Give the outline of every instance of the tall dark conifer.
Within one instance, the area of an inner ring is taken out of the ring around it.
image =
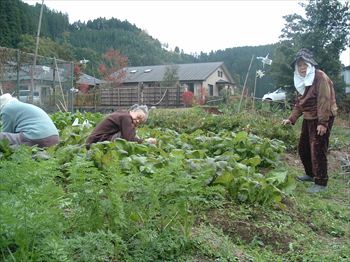
[[[292,77],[284,77],[288,70],[288,66],[292,60],[296,52],[301,48],[308,48],[313,52],[320,68],[326,72],[331,78],[335,84],[337,95],[341,98],[345,89],[345,85],[340,74],[342,66],[339,60],[340,53],[345,50],[350,40],[350,3],[336,0],[312,0],[300,3],[305,9],[305,17],[297,14],[293,14],[285,16],[286,22],[286,26],[282,31],[281,42],[276,51],[277,60],[279,64],[275,63],[273,67],[273,72],[278,82],[282,83],[287,80],[293,91]],[[293,69],[289,67],[289,75],[292,74]]]
[[[18,43],[22,28],[21,25],[21,14],[19,6],[19,0],[2,0],[0,3],[0,45],[7,46],[15,47]]]

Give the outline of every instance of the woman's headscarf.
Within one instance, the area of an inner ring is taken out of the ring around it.
[[[305,48],[301,48],[297,53],[291,65],[294,69],[294,85],[297,91],[302,95],[303,95],[305,91],[305,87],[308,86],[312,85],[315,75],[315,66],[319,64],[314,60],[313,53],[309,50]],[[305,77],[301,76],[298,71],[298,69],[297,62],[300,60],[304,60],[307,65],[307,69]]]
[[[302,95],[304,94],[306,85],[307,86],[311,86],[314,80],[315,76],[315,67],[311,64],[307,62],[306,61],[307,67],[307,69],[305,77],[304,77],[299,74],[298,67],[297,63],[295,63],[294,80],[294,85],[297,91]]]

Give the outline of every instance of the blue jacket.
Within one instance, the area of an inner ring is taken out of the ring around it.
[[[22,102],[15,99],[5,104],[1,110],[0,114],[2,122],[2,132],[17,133],[21,133],[27,138],[31,140],[42,139],[54,135],[59,135],[58,131],[53,122],[46,112],[40,108],[34,105]]]

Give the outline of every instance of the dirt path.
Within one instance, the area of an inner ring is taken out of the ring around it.
[[[348,164],[348,161],[350,161],[350,149],[346,150],[347,149],[343,149],[341,150],[330,150],[328,154],[328,173],[332,174],[333,173],[343,173],[345,168],[344,165]],[[302,164],[299,157],[297,153],[286,153],[283,157],[283,161],[284,161],[290,166],[294,168],[303,172],[303,169]],[[350,175],[349,173],[349,177],[350,179]]]

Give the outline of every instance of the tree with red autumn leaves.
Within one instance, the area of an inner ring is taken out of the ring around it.
[[[182,93],[182,99],[186,107],[187,106],[192,106],[194,102],[194,96],[193,92],[189,91],[186,91]]]
[[[87,84],[79,84],[78,86],[77,81],[78,81],[80,77],[83,73],[85,66],[84,64],[80,63],[75,63],[74,66],[74,78],[75,88],[76,88],[82,92],[85,93],[87,93],[89,89],[89,87]],[[84,87],[82,86],[84,85]]]
[[[82,73],[82,66],[83,68],[82,64],[78,63],[75,63],[74,66],[74,80],[75,82],[79,80],[80,76]]]
[[[104,80],[105,80],[112,83],[112,86],[120,86],[123,81],[126,75],[126,71],[123,70],[123,68],[127,67],[128,63],[128,58],[120,53],[119,51],[113,49],[109,49],[103,56],[103,62],[105,63],[101,63],[98,68],[99,73],[103,76]]]

